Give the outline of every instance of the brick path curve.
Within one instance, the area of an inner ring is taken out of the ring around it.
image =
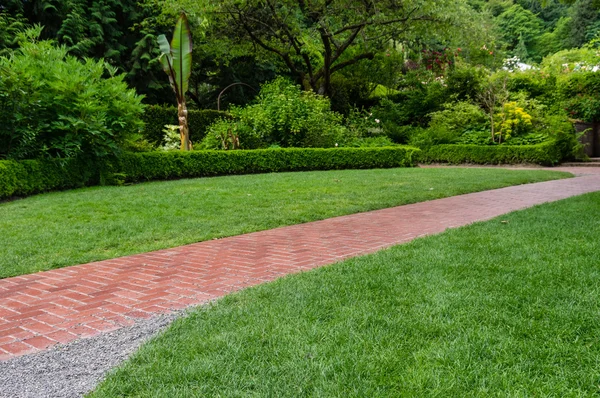
[[[273,280],[281,276],[333,263],[351,257],[366,254],[422,236],[442,232],[446,229],[492,218],[513,211],[594,191],[600,191],[600,169],[554,168],[575,173],[576,178],[510,187],[340,217],[173,248],[0,280],[0,361],[44,350],[56,344],[92,336],[134,324],[136,318],[149,318],[156,314],[205,303],[235,290]]]

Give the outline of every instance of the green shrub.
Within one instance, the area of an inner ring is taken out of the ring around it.
[[[167,107],[155,105],[151,105],[146,107],[144,114],[142,116],[145,126],[143,130],[143,136],[151,143],[156,146],[160,146],[164,144],[164,131],[165,125],[178,125],[177,108],[173,106]],[[228,113],[214,110],[204,110],[188,109],[188,123],[190,131],[190,138],[195,145],[199,144],[205,136],[209,126],[219,119],[229,117]]]
[[[0,158],[19,159],[47,157],[58,158],[71,158],[84,156],[98,158],[116,154],[130,135],[138,132],[142,125],[140,118],[143,108],[140,97],[125,84],[123,75],[116,75],[116,70],[101,61],[86,59],[81,61],[67,54],[66,47],[56,47],[51,41],[37,41],[41,28],[27,31],[29,41],[23,36],[20,40],[20,48],[8,56],[0,57]]]
[[[6,160],[0,160],[0,199],[8,198],[14,196],[24,196],[47,191],[74,188],[98,183],[100,179],[98,169],[89,161],[71,159],[64,161],[49,159],[41,160],[24,160],[20,161]]]
[[[230,121],[228,127],[222,123],[210,126],[208,134],[213,136],[208,138],[202,143],[202,149],[222,149],[222,145],[214,145],[221,141],[217,139],[224,131],[235,130],[239,132],[240,148],[247,149],[252,149],[277,145],[283,147],[333,147],[342,140],[346,131],[342,124],[342,116],[330,110],[330,103],[328,99],[312,92],[301,91],[300,87],[293,84],[284,78],[280,77],[273,81],[263,85],[256,103],[243,108],[233,107],[229,111],[236,120]]]
[[[535,69],[531,69],[526,71],[516,71],[502,75],[506,77],[506,87],[510,92],[519,93],[524,93],[527,98],[535,98],[540,100],[545,104],[550,105],[555,101],[556,81],[557,81],[556,76],[547,72]]]
[[[422,152],[420,161],[432,163],[442,163],[461,164],[465,163],[482,164],[508,164],[531,163],[546,165],[553,165],[558,163],[564,158],[558,143],[555,140],[536,145],[491,145],[487,146],[475,145],[458,145],[454,144],[438,145],[433,146]]]
[[[428,127],[436,129],[446,129],[461,134],[465,131],[470,130],[482,130],[488,127],[488,117],[480,107],[469,102],[464,101],[462,102],[453,102],[444,105],[444,109],[430,114],[431,121]]]
[[[385,135],[394,142],[400,144],[405,144],[409,142],[411,125],[402,125],[406,123],[406,111],[401,103],[396,103],[387,98],[382,98],[377,106],[373,107],[371,110],[374,117],[381,121],[381,126]]]
[[[459,62],[454,69],[450,70],[445,81],[448,95],[459,101],[475,100],[482,89],[486,78],[489,72],[487,69],[480,67],[472,66],[463,62]]]
[[[570,74],[561,76],[559,80],[559,86],[560,94],[564,100],[563,104],[571,117],[587,122],[593,122],[600,121],[600,73],[596,72],[575,72]]]
[[[344,169],[358,169],[404,167],[414,166],[420,150],[410,147],[394,147],[392,148],[298,148],[266,149],[242,151],[207,151],[130,153],[122,157],[120,169],[125,175],[128,182],[236,174],[264,173],[269,172]]]
[[[449,98],[449,94],[442,79],[436,78],[431,74],[423,76],[422,74],[415,72],[410,72],[405,75],[400,88],[401,92],[388,96],[387,98],[398,105],[396,109],[397,118],[396,123],[399,125],[412,125],[425,127],[429,122],[431,113],[440,110],[443,104],[447,102]]]

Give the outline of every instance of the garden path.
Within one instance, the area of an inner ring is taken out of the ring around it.
[[[236,290],[273,280],[286,275],[337,262],[347,258],[366,254],[422,236],[442,232],[447,229],[489,219],[513,211],[594,191],[600,191],[600,168],[552,168],[572,172],[576,178],[510,187],[357,214],[199,243],[179,247],[0,280],[0,361],[45,350],[57,344],[94,336],[134,324],[138,318],[146,319],[159,314],[206,303]]]

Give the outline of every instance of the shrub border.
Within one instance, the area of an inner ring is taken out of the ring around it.
[[[32,160],[20,161],[0,160],[0,200],[18,196],[25,196],[46,191],[67,189],[104,183],[132,183],[144,181],[240,174],[294,171],[407,167],[415,166],[419,158],[420,149],[403,145],[402,147],[366,148],[297,148],[232,151],[213,151],[124,153],[118,160],[100,165],[76,161],[60,162],[48,160]]]
[[[433,146],[425,150],[421,154],[421,162],[428,163],[438,163],[461,164],[467,163],[476,164],[514,164],[531,163],[549,166],[559,164],[563,157],[561,150],[555,140],[535,145],[497,145],[491,146],[446,144]]]

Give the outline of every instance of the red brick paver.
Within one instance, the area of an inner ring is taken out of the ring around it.
[[[147,253],[0,280],[0,361],[47,349],[53,345],[93,336],[133,324],[136,318],[148,318],[154,315],[204,303],[233,291],[275,279],[284,275],[306,270],[409,241],[417,237],[441,232],[448,228],[457,227],[542,203],[600,190],[600,173],[588,170],[566,169],[582,176],[570,179],[517,186],[329,219]]]

